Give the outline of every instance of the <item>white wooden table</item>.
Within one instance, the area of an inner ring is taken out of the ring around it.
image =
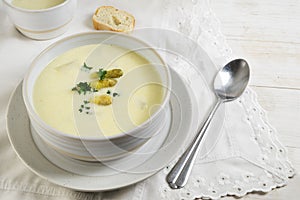
[[[288,150],[290,160],[297,171],[300,171],[300,0],[287,0],[283,1],[265,0],[210,0],[212,9],[221,22],[221,30],[225,36],[234,54],[246,59],[250,63],[252,75],[250,85],[257,93],[259,102],[263,108],[267,111],[270,122],[278,131],[278,136],[280,140]],[[291,200],[300,198],[300,178],[297,174],[285,187],[274,190],[266,194],[260,193],[251,193],[242,199],[264,199],[281,200],[286,199]],[[224,199],[235,199],[230,197]]]

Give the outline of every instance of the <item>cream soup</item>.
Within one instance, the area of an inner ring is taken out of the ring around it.
[[[136,53],[117,46],[107,45],[88,45],[72,49],[64,53],[52,60],[40,74],[35,83],[33,98],[35,108],[40,117],[49,125],[65,133],[73,135],[90,136],[109,136],[128,131],[145,122],[159,107],[163,100],[165,89],[161,84],[160,76],[154,67],[143,57]],[[113,79],[117,82],[113,87],[102,88],[97,91],[89,91],[80,93],[74,89],[77,84],[82,83],[90,83],[96,79],[92,75],[102,70],[108,71],[116,68],[122,70],[123,74],[121,77]],[[108,105],[99,105],[92,102],[95,96],[107,95],[113,101]],[[96,55],[92,56],[91,52],[96,52]]]
[[[37,10],[50,8],[58,5],[64,2],[66,0],[13,0],[12,3],[14,6],[26,9],[33,10]]]

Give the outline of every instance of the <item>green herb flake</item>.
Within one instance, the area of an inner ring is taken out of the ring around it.
[[[86,92],[92,91],[91,90],[92,88],[90,86],[87,82],[82,82],[78,83],[73,89],[72,87],[72,91],[77,91],[79,95],[80,94],[83,93],[85,96]]]
[[[92,88],[92,92],[98,92],[98,90],[94,88]]]
[[[110,90],[107,90],[106,94],[109,94],[107,95],[111,94],[111,91]]]
[[[86,70],[91,70],[93,67],[86,66],[88,65],[84,62],[83,68],[88,69]]]
[[[118,93],[114,92],[113,95],[113,97],[120,96]]]
[[[107,72],[107,71],[102,68],[101,67],[97,73],[99,80],[103,80],[104,79]]]
[[[92,114],[92,112],[90,112],[91,107],[87,105],[87,104],[91,103],[87,100],[85,100],[84,99],[83,104],[81,104],[79,109],[77,110],[81,113]]]

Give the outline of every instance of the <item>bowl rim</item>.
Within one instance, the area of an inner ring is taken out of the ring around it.
[[[31,63],[29,68],[23,79],[22,94],[25,106],[28,113],[31,119],[32,119],[45,130],[60,137],[84,141],[104,141],[118,139],[125,137],[133,137],[132,133],[140,131],[144,127],[156,117],[168,105],[170,97],[171,91],[171,76],[170,72],[169,67],[161,57],[157,51],[144,41],[131,35],[116,32],[108,31],[90,31],[74,34],[59,40],[53,43],[44,49],[41,53],[37,55]],[[96,35],[99,34],[110,34],[113,36],[120,36],[129,38],[135,40],[143,45],[152,51],[160,61],[164,67],[167,75],[166,80],[167,80],[166,91],[164,96],[163,101],[160,105],[159,109],[153,114],[145,121],[141,124],[130,130],[126,132],[122,132],[117,134],[106,136],[101,137],[91,136],[84,137],[84,136],[68,134],[53,127],[48,124],[39,116],[34,108],[34,106],[30,103],[29,96],[27,92],[28,86],[28,79],[32,71],[36,67],[35,63],[39,60],[40,57],[44,56],[47,52],[56,47],[56,46],[74,38],[90,35]]]
[[[65,0],[61,3],[51,7],[43,9],[36,9],[30,10],[32,9],[27,9],[19,7],[16,6],[11,3],[13,2],[7,2],[10,0],[3,0],[4,3],[8,6],[19,11],[27,13],[38,13],[49,12],[53,10],[61,7],[65,5],[71,1],[74,1],[72,0]]]

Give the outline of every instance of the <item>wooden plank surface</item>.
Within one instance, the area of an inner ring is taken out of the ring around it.
[[[300,11],[300,1],[290,0],[283,1],[263,0],[231,0],[225,1],[211,0],[212,9],[220,20],[222,32],[226,35],[227,39],[235,54],[239,55],[248,59],[251,64],[253,75],[252,84],[257,85],[268,86],[300,88]]]
[[[221,22],[221,29],[227,40],[235,55],[242,57],[248,60],[251,66],[252,77],[250,85],[258,93],[258,100],[262,107],[267,111],[270,122],[278,131],[278,137],[288,150],[290,160],[297,171],[300,171],[300,66],[300,0],[294,0],[279,1],[267,0],[229,0],[225,1],[215,0],[210,1],[212,9]],[[300,195],[300,177],[296,175],[294,178],[289,181],[288,185],[282,188],[276,189],[266,194],[260,193],[251,193],[242,199],[270,199],[274,200],[291,199],[298,199]],[[237,199],[232,197],[227,197],[223,199]]]

